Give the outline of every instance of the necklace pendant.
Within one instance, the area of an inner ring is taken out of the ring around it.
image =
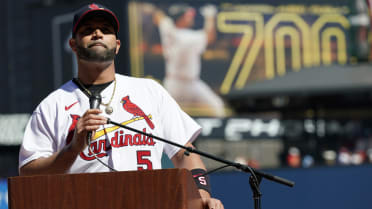
[[[113,112],[113,108],[111,106],[107,106],[105,109],[105,112],[108,114],[112,114]]]

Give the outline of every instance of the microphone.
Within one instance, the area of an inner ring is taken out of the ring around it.
[[[92,150],[91,145],[91,141],[93,132],[91,131],[90,130],[87,134],[87,138],[88,150],[92,153],[96,160],[106,167],[110,169],[112,171],[118,171],[116,170],[110,166],[106,163],[99,159],[94,151]],[[101,98],[100,94],[92,94],[91,96],[90,94],[89,101],[90,105],[90,109],[99,109],[99,107],[101,103],[102,98]]]
[[[99,109],[99,106],[101,103],[102,98],[101,98],[100,94],[96,94],[92,95],[89,97],[90,109]]]
[[[99,107],[101,103],[102,98],[101,98],[100,94],[94,94],[89,97],[90,109],[99,109]],[[92,137],[92,131],[90,131],[89,133],[88,131],[87,139],[88,144],[90,144],[90,141]]]

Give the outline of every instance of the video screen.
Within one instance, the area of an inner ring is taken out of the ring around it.
[[[351,59],[351,44],[350,39],[352,26],[348,18],[353,13],[347,3],[334,5],[298,4],[286,4],[284,0],[279,4],[261,4],[239,3],[218,3],[194,2],[184,3],[141,1],[133,1],[128,4],[130,49],[131,75],[135,76],[152,78],[160,82],[169,92],[187,113],[193,116],[202,116],[221,117],[234,115],[234,111],[229,108],[225,97],[232,92],[249,88],[250,84],[276,78],[308,68],[316,66],[348,63]]]

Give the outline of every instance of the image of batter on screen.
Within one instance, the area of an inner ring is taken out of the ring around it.
[[[214,42],[216,38],[215,18],[217,11],[216,7],[212,5],[203,6],[199,10],[204,19],[204,24],[202,29],[193,29],[194,22],[196,14],[196,9],[186,4],[173,4],[168,8],[167,15],[164,11],[157,9],[153,14],[153,21],[159,28],[161,43],[163,50],[163,54],[165,61],[165,69],[166,67],[165,77],[163,82],[164,86],[182,107],[186,108],[199,108],[207,112],[211,116],[221,117],[225,115],[223,100],[200,78],[201,68],[201,58],[208,45]]]

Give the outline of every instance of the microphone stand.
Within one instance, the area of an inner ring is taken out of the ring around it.
[[[292,181],[260,171],[249,166],[223,159],[205,152],[203,152],[191,147],[187,147],[171,141],[162,138],[133,128],[113,121],[107,118],[107,124],[112,124],[134,132],[142,134],[146,136],[154,138],[158,140],[186,150],[184,155],[189,155],[190,153],[194,153],[207,158],[217,161],[236,168],[240,170],[251,174],[249,181],[253,193],[254,207],[256,209],[261,209],[261,198],[262,194],[259,190],[259,185],[262,178],[265,178],[272,181],[291,187],[293,187],[295,183]]]

